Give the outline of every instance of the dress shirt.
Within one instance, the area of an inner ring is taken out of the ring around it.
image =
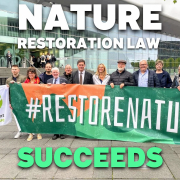
[[[139,71],[139,76],[138,83],[138,87],[148,87],[148,71],[149,73],[148,68],[144,74],[141,73],[141,71]]]
[[[60,78],[59,76],[56,80],[56,84],[60,84]],[[53,85],[55,81],[55,78],[53,78]]]

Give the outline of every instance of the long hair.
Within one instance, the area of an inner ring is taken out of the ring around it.
[[[35,78],[39,77],[37,75],[36,69],[33,67],[29,67],[27,71],[27,79],[31,79],[29,77],[29,72],[34,73],[35,74]]]
[[[101,63],[101,64],[98,65],[97,70],[95,74],[99,76],[100,75],[99,71],[99,67],[102,65],[104,68],[104,72],[102,73],[104,77],[108,74],[107,73],[106,66],[105,65]]]

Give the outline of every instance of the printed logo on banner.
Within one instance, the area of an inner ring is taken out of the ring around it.
[[[0,108],[1,108],[3,104],[3,101],[0,95]]]

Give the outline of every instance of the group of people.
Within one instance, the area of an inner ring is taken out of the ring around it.
[[[81,59],[77,61],[77,66],[78,70],[72,73],[72,68],[69,64],[65,66],[65,72],[60,76],[59,68],[55,67],[53,68],[51,63],[45,63],[45,72],[41,73],[38,78],[36,70],[33,66],[28,68],[26,78],[18,72],[20,72],[18,65],[13,65],[11,69],[13,75],[6,80],[6,84],[8,85],[15,82],[17,83],[46,84],[79,84],[83,85],[87,84],[106,85],[110,85],[114,89],[114,85],[118,85],[121,89],[125,86],[151,87],[166,88],[177,88],[180,92],[180,65],[178,69],[179,73],[176,77],[175,75],[173,83],[169,74],[169,73],[163,70],[163,61],[159,60],[156,61],[156,69],[155,71],[148,69],[148,64],[146,60],[141,60],[139,64],[139,70],[133,73],[133,74],[129,72],[125,69],[126,65],[126,60],[119,60],[117,63],[117,70],[110,75],[107,73],[106,66],[102,63],[98,65],[96,73],[93,75],[85,70],[85,60]],[[64,139],[66,137],[62,134],[55,134],[52,138],[54,141],[58,138]],[[34,134],[30,133],[26,141],[30,141],[33,139],[33,135]],[[14,138],[19,138],[21,134],[19,131]],[[41,134],[37,134],[37,139],[42,139]],[[10,108],[12,108],[11,103],[10,104]]]
[[[31,56],[30,60],[30,64],[33,68],[33,66],[37,68],[41,68],[39,67],[45,68],[45,64],[47,63],[51,63],[52,65],[52,67],[54,67],[56,59],[56,58],[52,53],[51,56],[48,52],[46,56],[43,52],[42,56],[39,57]]]

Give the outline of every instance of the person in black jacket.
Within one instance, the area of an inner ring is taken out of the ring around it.
[[[7,54],[6,53],[7,63],[7,69],[9,65],[10,62],[10,69],[12,66],[12,55],[9,50]]]
[[[159,79],[158,78],[155,72],[151,70],[148,69],[148,64],[146,60],[141,60],[139,64],[140,69],[137,71],[133,73],[135,84],[136,86],[141,87],[160,87]]]
[[[72,74],[72,68],[69,64],[65,66],[65,71],[61,77],[67,79],[70,84],[70,82]]]
[[[133,75],[129,72],[125,70],[126,62],[125,60],[120,60],[116,63],[118,63],[118,69],[110,75],[110,78],[109,83],[112,89],[113,87],[114,89],[114,85],[120,85],[121,90],[124,86],[134,86],[134,82]]]
[[[164,88],[170,88],[172,84],[172,81],[170,76],[168,72],[164,70],[163,71],[163,66],[164,64],[162,60],[157,60],[156,63],[156,71],[155,69],[156,74],[158,77],[160,84],[161,87]]]
[[[175,75],[174,80],[173,78],[172,88],[177,88],[180,92],[180,66],[179,64],[178,71],[178,75]]]
[[[52,71],[52,65],[49,63],[48,62],[45,66],[45,72],[41,73],[39,76],[41,83],[46,84],[47,84],[47,81],[52,78],[53,78],[52,73],[51,69]]]
[[[70,82],[73,84],[82,84],[80,85],[87,84],[93,84],[93,81],[92,74],[87,71],[85,71],[85,61],[82,59],[81,59],[77,61],[77,64],[78,70],[72,73],[72,78],[71,76]]]

